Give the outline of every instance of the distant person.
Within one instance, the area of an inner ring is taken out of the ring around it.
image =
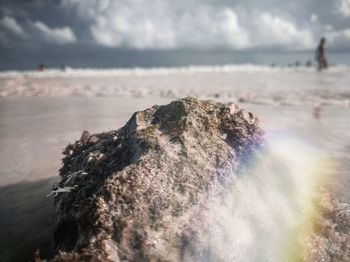
[[[320,71],[327,68],[328,66],[327,51],[326,42],[326,38],[324,37],[323,36],[320,40],[318,47],[317,47],[315,56],[318,63],[318,70],[320,70]]]
[[[43,63],[39,64],[38,69],[38,70],[42,72],[45,71],[45,66]]]
[[[312,65],[312,61],[311,60],[307,60],[306,65],[306,67],[311,67]]]

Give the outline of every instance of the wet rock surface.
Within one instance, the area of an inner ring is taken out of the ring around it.
[[[258,119],[249,112],[239,109],[235,104],[222,104],[210,101],[202,101],[191,98],[185,98],[163,106],[157,106],[135,113],[123,128],[118,130],[95,134],[83,133],[81,139],[73,144],[68,145],[64,152],[63,165],[60,171],[61,181],[54,187],[55,223],[55,237],[56,247],[59,252],[53,260],[58,261],[185,261],[204,260],[210,256],[209,240],[205,233],[205,213],[212,199],[216,199],[236,177],[236,172],[254,150],[259,149],[263,142],[263,132],[258,126]]]

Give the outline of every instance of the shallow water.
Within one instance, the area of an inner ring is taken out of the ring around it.
[[[321,105],[319,104],[346,106],[350,106],[350,66],[340,66],[331,68],[327,71],[318,72],[313,68],[275,68],[260,66],[247,65],[242,66],[193,67],[185,68],[129,69],[93,70],[72,69],[66,72],[55,70],[51,70],[44,72],[0,72],[0,97],[25,96],[70,96],[144,98],[154,99],[159,98],[167,98],[171,99],[188,96],[195,96],[203,98],[217,98],[230,99],[230,101],[242,101],[256,104],[273,105]]]
[[[78,138],[84,129],[94,132],[119,128],[125,123],[134,111],[143,109],[155,104],[166,104],[174,98],[189,95],[194,95],[204,98],[211,98],[221,101],[240,101],[239,105],[249,110],[258,116],[269,140],[275,137],[294,137],[306,145],[316,148],[317,152],[333,162],[336,175],[329,182],[335,195],[345,202],[350,203],[350,175],[348,171],[350,166],[350,110],[348,104],[350,80],[348,75],[343,72],[328,72],[320,74],[313,72],[292,72],[220,73],[204,73],[136,76],[73,77],[33,78],[21,76],[0,78],[2,94],[11,94],[0,100],[0,187],[0,261],[27,261],[37,246],[45,256],[52,251],[52,211],[51,199],[45,196],[50,192],[52,183],[57,179],[62,149],[69,143]],[[22,85],[20,89],[11,93],[8,84],[12,80],[11,86]]]

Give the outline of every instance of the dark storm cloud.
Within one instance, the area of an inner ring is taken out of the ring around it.
[[[2,46],[17,46],[18,48],[41,44],[52,44],[56,45],[76,43],[77,39],[75,34],[68,23],[64,23],[65,19],[64,11],[58,12],[56,11],[59,6],[58,3],[54,1],[49,4],[43,1],[6,1],[1,7],[0,27],[2,35],[1,42]],[[71,21],[71,23],[75,23],[75,21]]]

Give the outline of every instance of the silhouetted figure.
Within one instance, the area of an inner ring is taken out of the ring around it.
[[[40,65],[39,63],[38,70],[42,72],[43,71],[45,70],[45,66],[42,62]]]
[[[326,43],[326,39],[323,37],[322,37],[318,46],[316,50],[316,54],[315,54],[317,62],[318,62],[318,69],[321,70],[325,69],[328,67],[327,50]]]

